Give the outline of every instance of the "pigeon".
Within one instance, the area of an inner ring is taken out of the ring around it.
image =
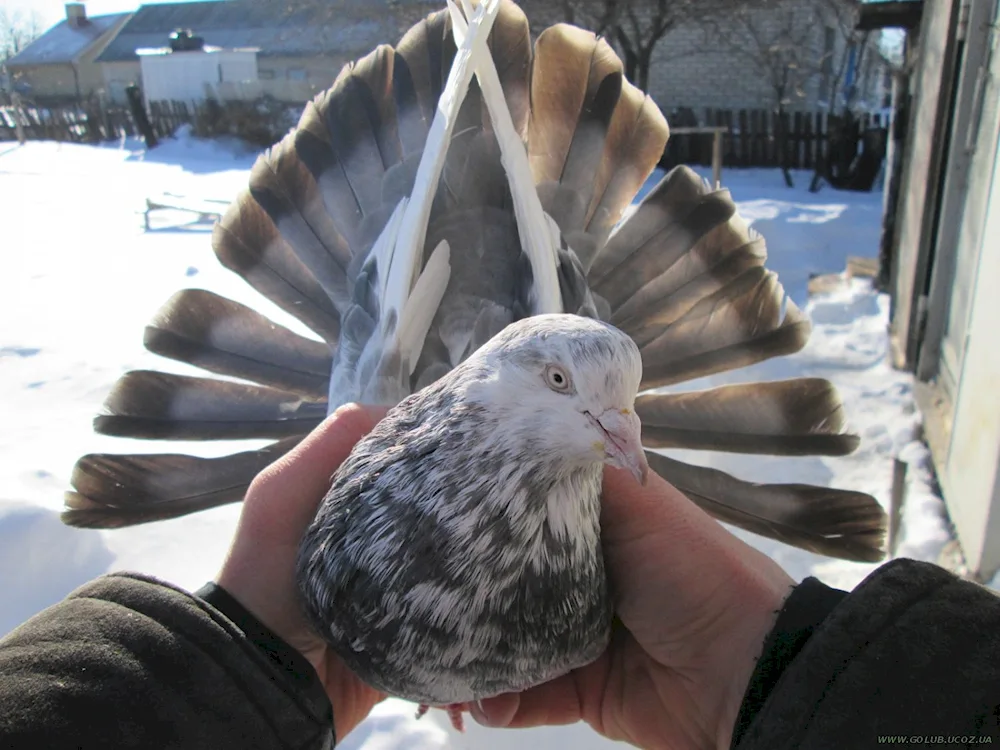
[[[641,354],[631,338],[609,324],[572,314],[530,316],[510,325],[445,376],[399,403],[355,449],[339,470],[301,546],[296,574],[309,620],[354,673],[379,690],[426,706],[446,706],[459,729],[463,707],[472,701],[534,686],[594,661],[608,646],[613,616],[599,537],[603,463],[628,470],[643,483],[648,469],[634,405],[642,373]]]
[[[168,519],[241,500],[255,475],[298,443],[334,409],[348,402],[391,405],[403,411],[386,423],[409,435],[404,416],[427,390],[427,397],[525,320],[557,314],[609,324],[633,341],[642,365],[634,406],[647,466],[723,522],[817,553],[851,560],[876,561],[884,556],[885,514],[875,498],[857,491],[800,484],[756,484],[667,456],[663,451],[687,449],[788,456],[850,454],[858,445],[834,385],[820,378],[745,383],[693,391],[676,389],[681,383],[797,352],[808,340],[810,323],[766,266],[766,241],[740,217],[730,193],[683,166],[670,170],[635,206],[632,201],[658,165],[670,131],[654,100],[626,80],[620,59],[605,40],[570,24],[550,26],[532,42],[525,13],[510,0],[465,1],[430,15],[411,28],[394,47],[384,44],[343,70],[332,87],[307,104],[297,126],[257,160],[244,190],[214,228],[212,243],[217,260],[312,333],[297,334],[248,306],[201,289],[183,289],[170,299],[146,328],[144,343],[151,352],[207,371],[202,377],[147,370],[126,373],[112,388],[94,429],[104,435],[167,441],[266,440],[267,445],[211,459],[177,452],[84,455],[74,468],[62,520],[77,527],[114,528]],[[454,697],[443,689],[422,694],[435,701]],[[475,472],[455,472],[454,482],[470,482]]]

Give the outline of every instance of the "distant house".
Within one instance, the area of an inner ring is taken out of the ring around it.
[[[318,2],[307,8],[289,10],[286,4],[272,0],[229,0],[204,2],[160,3],[141,6],[96,60],[102,67],[106,87],[113,99],[123,101],[125,86],[141,82],[140,50],[166,47],[171,33],[178,29],[188,30],[204,40],[204,45],[226,50],[257,49],[259,91],[283,101],[302,102],[330,86],[345,63],[369,52],[380,43],[395,43],[406,27],[443,4],[421,0],[343,0],[330,4]]]
[[[912,21],[906,65],[897,85],[901,110],[897,112],[893,146],[899,158],[891,160],[883,237],[883,278],[892,296],[891,337],[894,365],[915,373],[917,399],[943,496],[970,572],[987,581],[1000,569],[1000,350],[997,328],[1000,317],[1000,124],[1000,54],[996,54],[1000,24],[999,0],[928,0],[924,2],[893,2],[872,10]]]
[[[98,94],[104,89],[105,82],[102,70],[95,60],[131,15],[124,13],[88,17],[83,3],[67,3],[66,18],[48,31],[7,62],[12,88],[24,96],[41,103],[77,100]]]

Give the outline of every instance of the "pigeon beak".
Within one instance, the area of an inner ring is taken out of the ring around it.
[[[627,469],[641,485],[645,485],[649,469],[644,450],[641,443],[641,422],[633,409],[608,409],[595,419],[605,436],[605,462],[614,467]]]

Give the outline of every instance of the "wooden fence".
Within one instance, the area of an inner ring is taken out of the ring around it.
[[[670,118],[675,126],[687,125],[720,126],[727,128],[722,140],[723,165],[727,167],[780,167],[813,169],[830,155],[831,138],[844,139],[845,131],[839,118],[823,113],[778,113],[762,110],[725,110],[709,109],[698,123]],[[19,119],[28,139],[97,143],[141,134],[127,106],[94,103],[49,108],[0,106],[0,140],[16,140],[15,119]],[[273,111],[258,115],[263,110],[251,102],[191,104],[176,101],[150,103],[149,119],[157,137],[169,136],[185,123],[194,125],[196,133],[208,136],[226,134],[246,137],[259,145],[266,145],[279,139],[290,124]],[[683,163],[709,165],[712,160],[712,136],[691,134],[670,137],[663,160],[665,166]],[[848,124],[848,136],[857,144],[867,130],[888,128],[881,115],[864,114]]]
[[[71,142],[95,143],[120,139],[121,137],[138,135],[138,130],[127,107],[115,106],[73,105],[55,107],[40,107],[23,105],[19,107],[9,106],[0,106],[0,141],[17,140],[17,125],[19,123],[27,140],[49,140]]]
[[[169,137],[182,125],[191,123],[196,134],[205,137],[231,135],[243,138],[261,146],[268,146],[280,139],[297,118],[299,106],[291,113],[286,105],[273,103],[265,107],[253,102],[234,102],[221,105],[213,101],[195,104],[182,101],[150,102],[147,115],[154,134],[159,138]],[[124,137],[141,137],[141,132],[128,106],[94,102],[84,104],[46,107],[23,105],[19,107],[0,105],[0,141],[17,140],[17,122],[21,125],[26,139],[89,143],[118,140]]]
[[[726,127],[722,142],[723,166],[728,167],[775,167],[786,166],[791,169],[814,169],[829,157],[831,143],[847,138],[856,144],[862,141],[865,133],[872,130],[887,131],[888,121],[883,115],[863,113],[845,124],[840,117],[823,113],[779,113],[763,110],[730,110],[708,109],[698,125]],[[712,135],[677,135],[670,138],[663,159],[663,165],[690,164],[709,166],[712,160]],[[848,151],[855,146],[848,144]]]

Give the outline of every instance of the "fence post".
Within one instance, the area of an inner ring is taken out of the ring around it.
[[[713,178],[714,186],[716,190],[721,189],[722,157],[722,131],[716,130],[713,134],[713,152],[712,156]]]
[[[26,144],[26,136],[23,125],[21,121],[21,102],[19,93],[15,91],[12,94],[12,102],[14,110],[13,115],[17,139],[20,145]]]
[[[152,149],[158,145],[158,140],[153,130],[143,104],[141,93],[139,87],[133,84],[126,88],[126,93],[132,115],[137,127],[142,135],[148,149]]]

